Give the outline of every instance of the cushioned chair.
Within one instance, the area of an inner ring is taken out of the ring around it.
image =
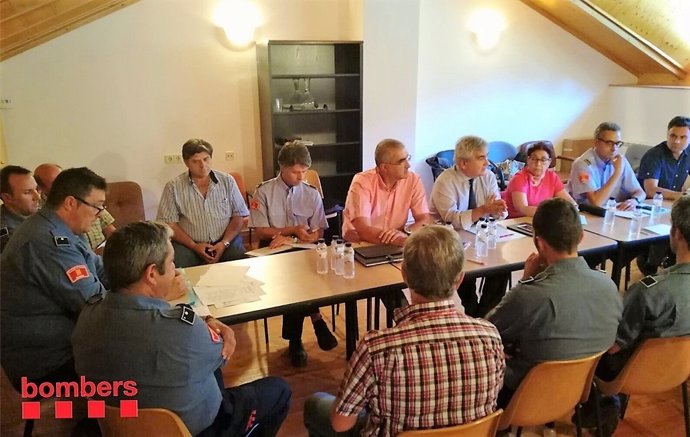
[[[106,199],[105,205],[115,220],[114,224],[116,228],[120,228],[130,223],[137,221],[145,220],[143,197],[141,187],[136,182],[128,181],[108,183]]]
[[[499,429],[503,430],[511,426],[518,426],[517,437],[521,435],[522,427],[540,425],[554,421],[564,416],[575,408],[577,415],[577,435],[581,437],[580,414],[580,404],[586,402],[589,395],[595,368],[598,361],[603,352],[591,356],[579,359],[563,361],[549,361],[541,363],[532,368],[524,378],[515,392],[500,418]]]
[[[469,423],[450,427],[427,430],[406,431],[398,434],[398,437],[494,437],[498,426],[500,417],[502,410],[500,409],[489,415]]]
[[[515,146],[507,142],[503,141],[493,141],[488,143],[488,159],[495,163],[501,162],[507,159],[515,159],[516,153],[517,155],[517,150]]]
[[[640,344],[619,374],[613,381],[607,382],[596,378],[596,384],[600,393],[606,396],[612,396],[620,393],[626,395],[621,410],[621,418],[624,417],[627,406],[627,396],[637,394],[652,394],[668,391],[680,385],[682,390],[686,437],[690,437],[690,413],[687,389],[688,381],[690,377],[690,337],[681,337],[648,339]]]
[[[625,142],[624,145],[625,149],[624,154],[636,174],[637,174],[640,164],[642,158],[645,153],[650,150],[653,146],[646,145],[634,143],[629,143]]]
[[[426,159],[426,163],[430,166],[432,173],[433,178],[434,182],[440,174],[446,169],[452,167],[454,163],[454,150],[446,150],[439,152],[435,155]]]
[[[230,174],[234,179],[243,198],[248,208],[249,208],[249,198],[243,178],[240,173],[236,172],[230,172]],[[248,226],[249,220],[249,216],[244,217],[243,221],[242,232],[241,230],[242,235],[246,235],[248,240],[248,246],[252,249],[252,229]]]
[[[339,234],[342,227],[342,211],[344,210],[344,206],[339,200],[330,199],[325,197],[323,189],[319,175],[317,171],[313,169],[308,169],[305,175],[306,182],[315,187],[319,192],[323,201],[326,218],[329,222],[333,219],[334,223],[333,229],[337,230],[337,234]]]
[[[138,410],[138,417],[134,418],[121,418],[119,408],[113,407],[105,405],[105,418],[98,419],[101,430],[104,437],[150,437],[155,436],[178,437],[191,437],[191,434],[182,421],[176,414],[168,410],[156,408]]]
[[[548,140],[537,140],[523,143],[518,147],[518,151],[515,159],[521,162],[526,163],[527,157],[527,152],[530,147],[535,144],[541,142],[545,143],[551,151],[551,155],[555,157],[550,163],[549,168],[555,168],[558,160],[573,162],[574,158],[569,157],[556,154],[554,147],[552,142]],[[559,176],[564,183],[566,183],[569,176],[569,172],[558,172]]]

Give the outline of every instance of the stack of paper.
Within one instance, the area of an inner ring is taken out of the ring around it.
[[[221,268],[211,268],[202,276],[194,288],[194,290],[201,301],[206,305],[213,305],[217,308],[225,307],[252,302],[259,300],[261,295],[265,294],[261,287],[263,283],[246,275],[249,268],[241,266],[228,266],[226,265]]]

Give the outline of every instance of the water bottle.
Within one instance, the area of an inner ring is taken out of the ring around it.
[[[335,274],[341,276],[344,274],[344,243],[342,239],[337,239],[335,249],[336,250],[335,255]]]
[[[638,205],[633,212],[633,215],[630,222],[629,235],[636,237],[640,233],[642,226],[642,210]]]
[[[663,202],[663,196],[662,192],[658,191],[657,191],[653,197],[652,200],[653,205],[652,210],[652,216],[656,216],[660,214]]]
[[[497,245],[498,232],[496,219],[492,217],[489,218],[488,235],[488,249],[495,249]]]
[[[604,225],[613,225],[616,209],[616,202],[614,197],[610,197],[606,204],[606,209],[604,219]]]
[[[482,223],[480,227],[477,232],[475,240],[475,251],[477,258],[483,258],[488,256],[488,228],[486,223]]]
[[[330,246],[329,250],[330,264],[330,269],[335,271],[336,249],[336,244],[339,237],[338,235],[333,235]]]
[[[316,251],[317,253],[317,274],[327,274],[329,270],[328,252],[328,248],[325,243],[325,239],[320,238],[317,243]]]
[[[355,278],[355,265],[354,250],[352,247],[352,243],[348,242],[345,244],[343,261],[344,267],[344,272],[343,276],[347,279]]]

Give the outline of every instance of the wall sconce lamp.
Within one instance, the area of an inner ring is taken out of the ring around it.
[[[475,42],[481,51],[490,51],[496,47],[500,39],[501,34],[505,30],[506,26],[505,20],[502,14],[493,9],[479,9],[470,15],[467,26],[469,31],[473,34]]]
[[[261,15],[257,7],[250,0],[222,0],[218,5],[215,11],[213,20],[215,25],[223,29],[226,37],[232,46],[239,48],[248,47],[254,42],[256,28],[261,24]]]

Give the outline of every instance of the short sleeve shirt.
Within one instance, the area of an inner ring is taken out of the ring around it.
[[[641,159],[638,176],[641,181],[648,179],[657,179],[659,187],[675,191],[681,191],[684,183],[688,177],[690,170],[690,153],[687,147],[676,160],[667,145],[666,140],[646,152]]]
[[[250,227],[267,227],[280,228],[288,226],[306,225],[311,229],[324,229],[328,227],[324,212],[322,199],[317,189],[303,182],[290,188],[279,176],[261,184],[256,190],[253,200],[250,205]]]
[[[164,189],[158,211],[157,219],[166,223],[177,223],[190,238],[197,243],[204,242],[211,243],[216,242],[221,238],[232,217],[237,216],[245,217],[249,215],[245,202],[233,177],[226,173],[212,170],[210,174],[211,180],[208,191],[204,198],[187,171],[167,183]]]
[[[544,200],[552,198],[558,193],[564,189],[564,186],[558,175],[553,171],[547,170],[543,178],[537,186],[532,185],[530,181],[530,176],[525,167],[516,174],[511,179],[508,185],[506,195],[506,201],[508,208],[509,217],[518,217],[522,215],[514,206],[512,196],[512,192],[518,192],[525,193],[527,197],[527,205],[536,207]]]
[[[402,230],[408,219],[410,210],[414,216],[428,214],[429,210],[423,185],[418,175],[410,171],[408,177],[397,182],[392,189],[388,189],[375,168],[355,174],[349,189],[343,214],[343,235],[353,234],[355,229],[352,223],[357,218],[366,217],[370,218],[371,226],[383,229],[393,229]]]
[[[103,210],[98,216],[97,220],[94,223],[91,228],[85,235],[91,247],[95,249],[99,245],[103,242],[106,238],[102,230],[116,222],[114,218],[107,210]]]
[[[610,178],[614,171],[613,165],[610,161],[606,162],[600,159],[593,148],[585,152],[573,162],[568,183],[568,190],[578,204],[587,201],[587,193],[599,190]],[[623,165],[622,175],[612,190],[612,195],[619,202],[629,199],[635,191],[642,189],[631,166],[627,159],[624,158]]]

